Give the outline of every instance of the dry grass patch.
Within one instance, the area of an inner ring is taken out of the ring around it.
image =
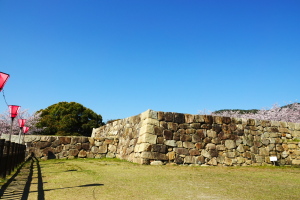
[[[152,166],[140,165],[113,159],[76,159],[74,160],[49,160],[40,162],[43,177],[45,194],[45,199],[148,199],[253,199],[299,199],[300,193],[299,189],[300,183],[300,168],[282,167],[201,167],[179,166]]]

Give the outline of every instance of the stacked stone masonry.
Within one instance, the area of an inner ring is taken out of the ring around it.
[[[26,136],[25,140],[29,152],[34,152],[36,156],[46,159],[55,158],[63,159],[79,157],[80,158],[98,158],[107,157],[111,158],[115,157],[137,163],[143,164],[164,163],[187,164],[191,165],[234,166],[261,165],[271,165],[270,157],[276,157],[278,165],[300,165],[300,124],[296,123],[235,118],[205,115],[196,115],[168,112],[161,112],[150,110],[139,115],[112,122],[99,128],[94,129],[91,137],[68,137],[46,136]]]
[[[300,142],[300,124],[285,122],[234,118],[205,115],[196,115],[167,112],[160,112],[149,110],[139,115],[116,121],[112,123],[94,130],[92,136],[96,141],[97,138],[113,136],[119,138],[116,157],[140,164],[149,164],[155,161],[161,161],[167,163],[205,165],[243,166],[250,165],[271,165],[270,157],[277,157],[277,164],[282,165],[300,165]]]

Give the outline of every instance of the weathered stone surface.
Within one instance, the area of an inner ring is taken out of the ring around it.
[[[174,151],[170,152],[169,152],[165,155],[167,155],[169,160],[174,160],[176,155]]]
[[[88,143],[82,143],[81,146],[81,148],[85,150],[89,150],[90,146],[90,144]]]
[[[236,144],[235,141],[231,140],[225,140],[225,147],[229,149],[231,149],[236,148]]]
[[[211,154],[207,151],[206,150],[202,150],[201,153],[201,155],[207,158],[211,158]]]
[[[147,124],[143,126],[142,126],[140,130],[140,136],[146,133],[155,134],[154,125],[151,125]]]
[[[185,114],[185,122],[188,123],[193,123],[194,121],[194,115],[189,114]]]
[[[165,145],[173,147],[176,147],[176,141],[174,140],[166,140],[164,143]]]
[[[165,112],[164,115],[165,121],[168,122],[173,122],[174,118],[173,120],[173,113],[169,112]]]
[[[173,138],[173,132],[169,130],[164,130],[163,133],[164,139],[168,140],[172,140]]]
[[[155,125],[154,130],[155,135],[159,136],[163,136],[163,134],[164,128],[162,127],[156,126]]]
[[[188,149],[184,148],[174,148],[174,151],[179,155],[189,155],[189,153]]]
[[[173,121],[173,122],[177,124],[181,124],[185,123],[185,118],[184,114],[180,113],[173,113],[174,118]]]
[[[217,164],[217,158],[213,157],[215,158],[210,159],[208,163],[210,165],[217,166],[218,162]]]
[[[82,150],[78,153],[78,157],[81,158],[85,158],[87,156],[87,152],[84,150]]]
[[[151,151],[151,145],[148,143],[139,143],[141,144],[137,144],[134,149],[134,152],[140,152],[147,151]]]
[[[91,152],[97,154],[99,152],[99,148],[95,146],[94,145],[91,149]]]
[[[74,156],[75,158],[78,154],[80,152],[76,149],[73,149],[69,150],[69,156]]]
[[[91,152],[87,152],[86,157],[89,158],[94,158],[95,157],[93,153]]]
[[[53,140],[51,147],[55,147],[54,148],[60,145],[61,145],[61,141],[59,140],[55,140],[54,142]]]
[[[157,137],[157,144],[164,144],[164,138],[162,137]]]
[[[147,118],[142,121],[142,126],[147,125],[152,125],[159,126],[159,121],[157,119]]]
[[[237,151],[241,153],[245,152],[244,151],[244,145],[240,144],[237,148]]]
[[[195,149],[191,149],[190,151],[189,149],[189,154],[192,156],[196,156],[200,155],[200,154],[199,150]]]
[[[212,150],[216,149],[216,145],[212,143],[208,143],[205,148],[207,150]]]
[[[191,142],[183,142],[183,147],[190,149],[190,148],[194,148],[195,146],[195,144]]]
[[[116,157],[114,153],[110,152],[109,151],[106,155],[106,158],[115,158]]]
[[[232,166],[233,161],[232,163],[232,161],[233,160],[227,157],[225,157],[224,164],[228,166]]]
[[[165,145],[160,145],[154,144],[150,146],[153,148],[150,150],[154,152],[167,153],[167,146]]]
[[[300,160],[292,160],[292,165],[300,165]]]
[[[58,137],[62,145],[63,144],[70,144],[71,142],[71,138],[70,137],[66,137],[62,136],[63,137]]]
[[[184,159],[184,163],[191,164],[192,163],[196,163],[196,158],[193,156],[186,156]]]
[[[138,139],[137,143],[145,143],[156,144],[157,139],[157,135],[154,135],[149,133],[145,133],[141,135],[140,136]]]
[[[160,121],[164,120],[164,112],[159,111],[158,113],[157,111],[158,115],[158,120]]]
[[[194,143],[202,141],[201,140],[200,136],[197,134],[193,134],[192,137],[192,142]]]
[[[168,157],[164,154],[163,154],[156,152],[142,152],[141,154],[141,158],[147,159],[162,160],[168,160]]]
[[[114,145],[111,145],[111,143],[108,147],[109,152],[114,153],[116,153],[117,149],[118,148]]]
[[[217,133],[216,132],[211,130],[207,130],[207,137],[215,138],[217,135]]]
[[[107,153],[107,145],[102,145],[104,146],[100,146],[99,149],[98,153]]]
[[[204,145],[201,143],[196,143],[195,145],[196,149],[199,149],[197,150],[202,149],[203,149]]]
[[[163,162],[161,161],[154,161],[149,163],[151,164],[149,165],[163,165]]]

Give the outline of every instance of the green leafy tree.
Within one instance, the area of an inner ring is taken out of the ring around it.
[[[91,110],[78,103],[74,102],[60,102],[50,106],[45,109],[39,110],[38,113],[41,113],[41,118],[39,122],[36,126],[44,129],[40,134],[47,135],[61,135],[66,136],[75,135],[90,136],[91,132],[92,132],[92,128],[97,128],[103,124],[102,120],[102,116],[97,114]]]

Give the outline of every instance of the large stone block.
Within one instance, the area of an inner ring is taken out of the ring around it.
[[[99,150],[99,148],[95,146],[94,146],[92,147],[91,148],[91,152],[97,154]]]
[[[169,151],[166,155],[168,156],[169,160],[174,160],[176,155],[174,151],[170,152]]]
[[[159,126],[159,121],[157,119],[147,118],[146,119],[142,121],[142,126],[146,125],[149,124],[147,125],[152,125]]]
[[[194,121],[194,115],[189,114],[185,114],[185,122],[188,123],[193,123]]]
[[[174,122],[179,124],[184,123],[185,123],[185,115],[181,113],[174,113]]]
[[[298,160],[294,159],[293,161],[292,159],[292,165],[300,165],[300,160]]]
[[[186,156],[184,159],[184,163],[191,164],[192,163],[196,163],[196,157],[192,156]]]
[[[117,147],[114,145],[109,144],[108,148],[109,152],[114,153],[116,153]]]
[[[216,149],[216,145],[212,143],[208,143],[205,148],[207,150],[212,150]]]
[[[79,152],[77,149],[70,149],[68,153],[70,157],[71,156],[77,156]]]
[[[166,140],[164,143],[165,145],[173,147],[176,147],[177,145],[175,140]]]
[[[164,154],[163,154],[156,152],[142,152],[141,154],[141,158],[155,160],[168,160],[168,157]]]
[[[137,144],[135,147],[134,152],[138,152],[149,151],[151,150],[151,145],[148,143],[140,143],[142,144]]]
[[[173,122],[174,120],[174,118],[173,113],[169,112],[165,112],[164,115],[166,123],[167,122]]]
[[[236,144],[234,140],[225,140],[225,147],[229,149],[233,149],[236,148]]]
[[[140,135],[137,142],[138,144],[141,143],[145,143],[156,144],[157,139],[157,135],[154,135],[149,133],[145,133],[141,135]]]
[[[78,157],[81,158],[85,158],[87,156],[87,152],[84,150],[82,150],[78,153]]]
[[[157,112],[158,119],[159,121],[163,121],[164,119],[164,112],[158,111],[160,112]]]
[[[145,125],[140,128],[140,132],[139,135],[141,135],[147,133],[155,134],[154,125],[150,125],[149,124]]]
[[[205,157],[210,159],[211,158],[211,154],[207,151],[203,149],[201,152],[201,155]]]
[[[67,137],[61,136],[63,137],[58,137],[59,141],[60,139],[61,144],[70,144],[71,142],[71,137]]]
[[[192,137],[192,142],[194,143],[202,141],[201,140],[200,136],[197,134],[193,134]]]
[[[188,149],[184,148],[174,148],[174,152],[175,152],[179,155],[189,155],[189,153]]]
[[[199,123],[206,121],[204,119],[204,115],[195,115],[194,118],[194,122]]]
[[[148,110],[140,114],[140,119],[143,120],[147,118],[150,118],[157,119],[157,111],[155,111],[148,109]]]
[[[173,132],[169,130],[164,130],[163,133],[164,139],[168,140],[172,140],[173,138]]]
[[[207,130],[206,134],[207,132],[207,137],[215,138],[217,135],[217,133],[216,132],[211,130]]]
[[[244,145],[240,144],[239,145],[237,148],[237,151],[241,153],[245,152],[244,151]]]
[[[99,147],[99,149],[98,153],[107,153],[107,146],[109,145],[103,145]]]
[[[191,149],[191,148],[195,148],[195,144],[191,142],[183,142],[183,147]]]
[[[167,153],[167,146],[166,145],[162,145],[154,144],[152,145],[151,146],[151,151],[156,152],[163,153]]]
[[[189,153],[191,156],[195,156],[200,155],[200,154],[199,150],[195,149],[191,149],[189,152]]]
[[[213,116],[214,123],[217,124],[221,124],[219,125],[223,124],[222,119],[222,117],[220,116]]]

